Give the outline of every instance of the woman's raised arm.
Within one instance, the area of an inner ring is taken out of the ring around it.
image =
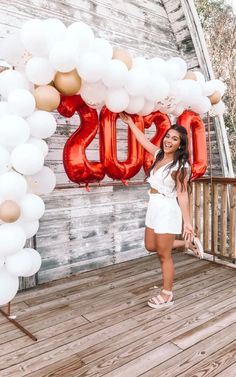
[[[153,155],[155,154],[156,150],[158,150],[157,146],[151,142],[149,140],[144,134],[142,131],[137,128],[131,117],[126,114],[123,112],[119,114],[121,119],[124,123],[128,124],[130,128],[134,134],[139,143],[143,146],[145,150],[146,150]]]

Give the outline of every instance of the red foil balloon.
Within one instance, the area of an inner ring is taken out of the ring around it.
[[[167,130],[171,127],[171,123],[169,117],[165,114],[162,113],[158,111],[157,111],[145,116],[144,117],[144,124],[145,128],[148,128],[154,123],[156,127],[156,132],[152,139],[150,141],[157,146],[160,147],[160,143]],[[153,155],[146,151],[144,153],[144,159],[143,166],[145,173],[147,173],[153,161]]]
[[[188,134],[190,157],[192,168],[192,180],[201,177],[205,173],[207,166],[207,146],[206,141],[205,126],[202,120],[199,115],[192,111],[186,111],[181,115],[179,116],[176,123],[186,128]]]
[[[117,149],[116,126],[116,121],[119,116],[117,113],[113,113],[104,107],[100,114],[100,125],[101,129],[100,136],[100,155],[101,161],[104,165],[106,174],[110,177],[114,179],[120,179],[125,185],[126,180],[136,175],[141,168],[142,167],[144,150],[142,146],[138,142],[130,129],[128,129],[128,155],[126,160],[122,162],[117,160]],[[132,118],[138,128],[144,133],[144,127],[143,118],[135,114]]]
[[[69,117],[73,115],[76,110],[79,114],[81,119],[81,125],[69,138],[64,146],[63,155],[63,161],[65,170],[70,180],[77,183],[88,183],[101,180],[104,178],[105,172],[103,165],[99,162],[89,161],[86,156],[85,151],[88,146],[94,138],[98,130],[98,116],[96,110],[92,109],[84,103],[80,96],[71,96],[69,97],[63,96],[60,104],[58,108],[59,114]]]

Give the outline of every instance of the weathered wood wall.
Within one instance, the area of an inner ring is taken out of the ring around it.
[[[37,248],[43,259],[43,264],[38,276],[39,283],[55,279],[75,273],[123,261],[144,255],[143,240],[145,210],[148,198],[146,185],[125,187],[121,184],[92,188],[90,193],[71,183],[68,187],[69,181],[63,169],[62,158],[63,145],[69,136],[79,126],[79,117],[75,115],[70,119],[65,119],[57,115],[58,123],[57,133],[48,140],[50,150],[46,164],[54,170],[57,176],[57,187],[53,194],[45,198],[47,211],[41,222],[40,229],[36,237]],[[70,0],[64,1],[48,0],[36,0],[32,1],[20,0],[12,1],[2,0],[0,4],[0,38],[21,27],[24,21],[34,17],[44,18],[53,17],[59,18],[67,25],[74,21],[81,20],[92,26],[96,35],[107,39],[114,45],[118,45],[128,48],[133,55],[149,57],[158,56],[168,58],[173,56],[182,55],[188,64],[189,68],[199,68],[199,62],[180,1],[167,0],[131,0],[127,1],[123,0],[112,1],[108,0]],[[119,159],[125,158],[127,146],[127,128],[118,123],[118,135]],[[90,159],[98,160],[98,139],[91,143],[87,154]],[[218,154],[214,156],[214,174],[221,174],[221,166]],[[132,181],[143,180],[144,173],[140,172]],[[112,181],[106,178],[102,183]],[[154,132],[150,130],[149,135]],[[216,144],[216,139],[212,141]]]

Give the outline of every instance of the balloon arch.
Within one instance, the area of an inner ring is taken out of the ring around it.
[[[219,80],[206,81],[203,75],[198,71],[187,71],[187,63],[177,56],[166,61],[158,57],[147,59],[143,57],[132,57],[128,51],[118,47],[112,47],[108,40],[95,37],[91,28],[82,22],[76,22],[67,27],[58,19],[39,20],[33,19],[26,22],[18,32],[3,39],[0,45],[0,56],[14,68],[0,73],[0,205],[0,305],[4,305],[14,298],[19,286],[18,276],[31,276],[39,270],[41,263],[41,258],[38,252],[31,248],[24,248],[26,240],[36,234],[39,226],[39,219],[44,214],[45,205],[40,195],[46,195],[53,191],[56,181],[54,172],[43,164],[48,151],[46,140],[56,131],[56,121],[51,112],[57,109],[59,113],[66,117],[71,117],[76,110],[81,118],[81,125],[65,143],[63,159],[66,172],[71,181],[88,183],[102,180],[106,174],[113,179],[127,180],[136,175],[142,166],[147,170],[151,163],[151,156],[139,145],[131,132],[128,133],[128,155],[126,161],[118,161],[116,153],[116,121],[119,112],[124,111],[131,115],[138,128],[143,131],[154,123],[156,127],[156,133],[152,140],[157,146],[170,123],[169,116],[177,117],[177,122],[187,129],[191,148],[193,178],[197,178],[205,172],[207,155],[206,148],[205,128],[200,116],[208,112],[213,116],[222,114],[225,108],[222,98],[226,86]],[[86,148],[94,138],[99,129],[100,161],[88,161],[85,152]],[[97,109],[101,110],[98,118]]]

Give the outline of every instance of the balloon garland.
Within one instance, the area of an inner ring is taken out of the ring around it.
[[[132,134],[128,133],[128,156],[126,161],[118,161],[116,155],[116,133],[115,129],[117,113],[124,111],[131,114],[138,127],[142,130],[149,127],[154,122],[156,126],[156,134],[152,140],[157,144],[170,123],[168,115],[180,116],[178,121],[192,131],[193,139],[193,170],[195,178],[203,173],[206,166],[206,150],[202,142],[205,137],[203,127],[199,116],[208,112],[212,115],[222,114],[225,108],[222,98],[226,88],[220,80],[205,81],[204,76],[199,72],[188,71],[186,62],[177,56],[165,61],[158,57],[147,59],[143,57],[132,57],[128,51],[119,47],[112,47],[108,40],[95,37],[92,29],[82,22],[76,22],[66,27],[60,20],[51,18],[46,20],[34,19],[27,21],[18,32],[3,39],[0,44],[0,56],[14,68],[0,72],[0,121],[0,222],[0,305],[7,303],[14,297],[18,289],[18,276],[31,276],[39,270],[41,263],[40,255],[36,250],[24,247],[26,240],[36,234],[39,226],[39,220],[44,212],[44,203],[40,196],[51,193],[55,187],[56,181],[54,172],[43,164],[48,151],[46,140],[56,131],[56,120],[50,112],[56,110],[64,116],[69,117],[77,110],[82,118],[81,126],[67,141],[64,150],[64,163],[66,172],[72,181],[89,183],[103,179],[105,174],[115,179],[122,179],[124,183],[138,172],[143,164],[145,170],[150,166],[151,158],[137,142]],[[88,162],[84,151],[98,131],[100,140],[100,162]],[[96,110],[102,110],[99,119]]]

